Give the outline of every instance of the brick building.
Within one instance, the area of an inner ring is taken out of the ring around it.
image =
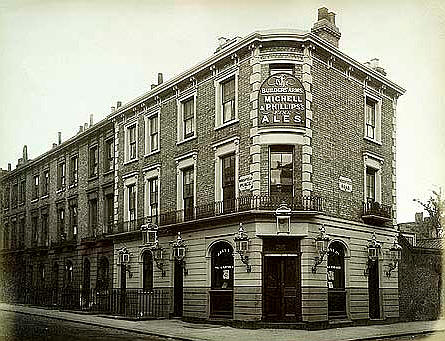
[[[395,138],[396,104],[404,89],[389,80],[376,59],[363,65],[337,49],[341,35],[335,23],[335,15],[322,7],[311,31],[285,30],[257,31],[244,38],[222,39],[214,55],[165,83],[161,76],[150,91],[112,111],[107,118],[34,160],[25,162],[2,178],[5,190],[4,229],[3,260],[21,260],[23,271],[10,272],[12,279],[20,274],[33,280],[44,272],[46,285],[64,291],[68,283],[83,290],[103,286],[105,293],[113,292],[107,302],[116,300],[120,310],[142,316],[152,313],[150,303],[158,306],[161,315],[203,320],[224,318],[230,321],[256,322],[286,321],[320,325],[341,321],[361,323],[370,319],[391,320],[399,316],[397,270],[389,250],[396,240]],[[10,238],[18,234],[13,221],[21,221],[22,216],[26,225],[25,242],[19,250]],[[32,245],[35,220],[38,226],[47,226],[48,243]],[[34,198],[32,190],[44,183],[46,170],[49,174],[48,198]],[[78,183],[71,189],[71,158],[77,155]],[[16,204],[17,185],[26,178],[26,200]],[[99,306],[97,298],[76,297],[82,306]],[[61,174],[65,174],[66,189],[57,189]],[[75,206],[76,234],[71,223]]]

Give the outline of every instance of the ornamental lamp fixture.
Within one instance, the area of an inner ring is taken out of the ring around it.
[[[181,232],[178,232],[176,240],[172,242],[173,253],[174,259],[181,263],[184,270],[184,275],[188,275],[188,271],[185,266],[185,260],[184,260],[186,253],[186,246],[184,241],[181,236]]]
[[[277,234],[282,233],[290,233],[290,227],[291,209],[284,203],[283,203],[275,210],[276,222]]]
[[[402,248],[398,243],[397,239],[397,235],[394,239],[393,244],[390,248],[390,262],[388,266],[388,270],[386,272],[387,277],[391,277],[391,272],[396,268],[401,258]]]
[[[158,225],[157,225],[153,223],[149,223],[141,226],[142,238],[144,244],[153,245],[158,241]]]
[[[314,260],[314,264],[312,268],[312,273],[316,273],[317,269],[317,266],[322,263],[324,257],[328,250],[329,238],[326,234],[324,225],[319,226],[319,233],[317,237],[315,239],[315,244],[316,250],[318,255],[316,256]]]
[[[152,253],[154,261],[155,261],[156,265],[156,266],[161,272],[161,276],[164,277],[165,277],[166,273],[163,267],[164,267],[163,261],[163,248],[159,245],[159,241],[157,239],[150,249]]]
[[[240,223],[239,226],[238,234],[234,236],[235,245],[235,249],[236,251],[240,256],[241,261],[246,265],[246,270],[247,272],[251,272],[251,265],[249,265],[249,258],[247,254],[249,251],[249,238],[243,227],[243,223]]]
[[[381,249],[381,244],[377,242],[375,232],[373,232],[372,236],[367,246],[367,250],[368,258],[366,266],[366,269],[364,270],[364,274],[366,277],[369,273],[369,269],[372,261],[374,261],[378,259],[379,250]]]
[[[122,269],[123,267],[129,274],[129,276],[131,279],[133,274],[132,274],[129,262],[130,260],[130,254],[127,248],[125,247],[123,247],[123,248],[119,250],[119,258]]]

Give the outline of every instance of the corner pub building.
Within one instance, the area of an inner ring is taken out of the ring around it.
[[[406,91],[388,79],[376,59],[362,65],[338,49],[340,33],[335,23],[335,14],[322,7],[311,31],[285,30],[257,31],[244,38],[222,39],[216,52],[203,62],[168,81],[162,83],[162,74],[149,92],[123,105],[119,103],[103,121],[80,128],[78,134],[33,160],[28,160],[26,147],[16,169],[5,172],[1,180],[3,195],[1,246],[3,299],[35,304],[44,304],[142,317],[156,316],[250,324],[284,322],[305,327],[326,327],[333,323],[368,323],[376,320],[389,322],[398,318],[398,251],[396,223],[395,127],[397,98]]]

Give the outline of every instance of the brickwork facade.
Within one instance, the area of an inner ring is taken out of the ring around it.
[[[34,253],[27,233],[25,266],[43,263],[48,268],[60,263],[59,283],[69,277],[67,261],[73,262],[75,284],[94,289],[102,272],[99,267],[105,255],[110,272],[109,287],[140,290],[140,299],[162,292],[162,314],[194,319],[222,318],[252,323],[262,321],[292,321],[325,326],[332,320],[343,319],[358,323],[374,318],[392,320],[399,314],[397,275],[384,276],[390,248],[396,235],[392,218],[396,211],[394,193],[394,120],[396,99],[405,91],[378,72],[355,61],[329,44],[338,42],[339,34],[323,41],[323,35],[290,31],[265,31],[227,42],[210,58],[168,82],[160,83],[145,94],[112,112],[105,120],[44,155],[19,167],[2,178],[2,183],[12,193],[14,182],[24,176],[32,184],[34,172],[40,174],[48,167],[50,174],[50,197],[33,202],[30,193],[22,208],[4,207],[7,222],[25,212],[27,227],[32,225],[32,212],[48,212],[50,244]],[[299,80],[304,90],[304,119],[299,126],[285,123],[265,126],[259,108],[260,89],[269,79],[279,84],[279,79]],[[72,242],[56,243],[60,234],[60,211],[69,212],[73,202],[78,204],[78,237]],[[79,155],[79,180],[76,187],[58,191],[59,165],[65,160],[67,165],[73,155]],[[374,233],[381,247],[374,262],[377,270],[369,275],[368,245]],[[113,138],[113,168],[107,172],[103,169],[108,152],[106,142]],[[89,177],[96,149],[98,153],[98,176]],[[2,256],[16,258],[7,246]],[[247,242],[241,250],[237,237]],[[268,77],[276,74],[282,78]]]

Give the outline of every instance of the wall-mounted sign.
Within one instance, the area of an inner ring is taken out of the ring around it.
[[[306,101],[304,88],[301,82],[294,76],[286,73],[277,73],[267,78],[262,84],[260,88],[259,99],[259,120],[258,124],[260,127],[271,126],[294,126],[305,127],[305,107]]]
[[[250,191],[252,188],[252,176],[250,173],[249,175],[241,176],[239,178],[239,190],[242,191]]]
[[[346,192],[352,192],[352,181],[351,179],[346,177],[340,176],[339,179],[339,189]]]

